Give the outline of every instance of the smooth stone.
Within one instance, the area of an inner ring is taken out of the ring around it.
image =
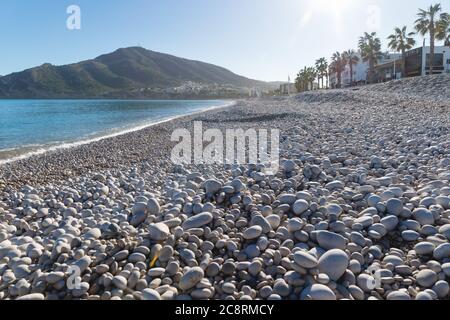
[[[418,208],[413,211],[413,215],[414,219],[422,225],[422,226],[427,225],[433,225],[434,223],[434,217],[432,213],[428,210],[423,208]]]
[[[416,295],[415,300],[424,301],[429,301],[433,300],[433,297],[427,292],[420,292]]]
[[[216,180],[212,179],[211,179],[204,182],[204,186],[206,193],[213,194],[215,194],[219,192],[222,187],[222,183]]]
[[[148,214],[146,211],[142,210],[140,211],[134,212],[131,218],[130,223],[133,227],[137,227],[143,223],[144,222],[145,222],[148,216]]]
[[[375,287],[376,282],[375,278],[371,275],[364,273],[361,274],[356,277],[357,286],[360,288],[365,292],[368,293],[372,291]]]
[[[408,242],[412,242],[416,241],[420,238],[420,234],[415,231],[411,230],[406,230],[402,232],[402,236],[403,240],[407,241]]]
[[[442,264],[441,269],[442,267],[442,270],[446,276],[450,278],[450,263],[444,263],[446,264]]]
[[[252,240],[260,237],[262,233],[262,227],[261,227],[257,225],[255,226],[253,226],[247,229],[243,232],[243,238],[247,240]]]
[[[392,264],[394,267],[399,266],[404,264],[404,262],[401,258],[396,255],[388,255],[383,258],[383,263],[387,264],[388,263]]]
[[[185,230],[193,229],[196,228],[200,228],[206,225],[207,225],[213,221],[213,216],[211,213],[207,212],[203,212],[203,213],[198,214],[189,218],[182,224],[182,228]]]
[[[62,280],[65,278],[65,274],[62,272],[51,272],[46,276],[46,280],[48,283],[53,285]]]
[[[184,273],[180,280],[179,284],[179,288],[184,291],[186,291],[196,286],[204,277],[204,270],[199,267],[194,267],[189,269],[186,273]]]
[[[329,275],[330,279],[336,281],[340,279],[344,274],[348,266],[349,262],[349,258],[345,252],[339,249],[333,249],[323,254],[319,259],[318,264],[318,268],[320,272]]]
[[[450,258],[450,243],[443,243],[434,249],[433,256],[436,260],[441,260],[446,258]]]
[[[160,295],[156,290],[148,288],[147,288],[142,291],[142,300],[154,301],[157,300],[162,300]]]
[[[387,300],[392,300],[390,301],[397,300],[411,300],[411,298],[408,293],[407,293],[403,291],[392,291],[394,292],[390,292],[387,296]]]
[[[115,276],[112,280],[113,285],[122,290],[125,290],[127,287],[127,279],[125,277],[121,276],[117,275],[119,276]]]
[[[342,236],[338,234],[323,230],[317,232],[317,241],[320,247],[327,250],[335,249],[339,249],[344,250],[346,247],[346,239]]]
[[[444,298],[448,297],[448,296],[450,289],[449,284],[447,281],[441,280],[439,281],[437,281],[432,288],[432,289],[440,299],[444,299]]]
[[[330,218],[337,219],[342,214],[343,210],[341,206],[337,204],[331,204],[327,206],[327,213]]]
[[[273,230],[274,230],[279,227],[281,220],[279,216],[277,215],[271,214],[273,215],[268,215],[266,218],[269,223],[271,226]]]
[[[269,233],[272,229],[272,227],[268,220],[264,217],[260,215],[257,215],[252,218],[251,223],[252,226],[256,225],[261,227],[263,233]]]
[[[293,205],[293,212],[298,215],[300,215],[307,211],[309,208],[309,203],[305,200],[301,199],[296,201],[295,202]]]
[[[151,198],[147,203],[147,207],[148,213],[150,213],[152,215],[158,215],[160,212],[160,206],[157,200],[153,198]]]
[[[324,285],[320,284],[312,284],[314,285],[309,286],[302,291],[300,297],[301,300],[328,301],[333,301],[337,299],[336,296],[332,290],[328,287]]]
[[[435,246],[433,243],[427,242],[421,242],[417,244],[416,244],[414,248],[417,254],[422,255],[431,255],[433,252],[435,248]]]
[[[170,234],[170,230],[168,226],[166,224],[162,223],[157,223],[155,224],[151,224],[148,229],[150,239],[157,241],[162,241],[167,239]]]
[[[335,180],[337,181],[333,181],[326,184],[325,187],[326,189],[331,190],[343,189],[345,188],[345,184],[341,181],[339,181]]]
[[[439,229],[439,233],[446,237],[448,241],[449,239],[450,241],[450,224],[446,224],[446,225],[440,227]]]
[[[126,259],[128,257],[129,253],[129,251],[127,250],[122,250],[118,252],[113,256],[114,259],[119,262]]]
[[[386,208],[388,213],[399,217],[403,210],[403,204],[401,200],[394,198],[393,199],[389,199],[386,204]]]
[[[294,253],[293,258],[295,262],[296,263],[302,267],[309,269],[315,268],[318,264],[318,260],[314,256],[307,252],[303,251],[298,251]]]
[[[128,261],[132,263],[143,262],[147,259],[145,255],[141,253],[139,253],[135,252],[137,253],[133,253],[128,257]]]
[[[382,219],[381,219],[380,223],[384,225],[388,232],[394,231],[397,226],[399,222],[399,219],[395,216],[391,215],[393,216],[387,216]]]
[[[438,278],[437,274],[433,271],[428,269],[424,269],[424,270],[419,271],[417,275],[416,276],[416,280],[417,282],[421,287],[430,288],[437,282]]]
[[[39,293],[31,293],[33,294],[29,294],[22,296],[19,297],[15,300],[45,300],[45,296],[43,294]]]
[[[273,293],[276,294],[280,295],[281,297],[285,297],[289,296],[290,292],[290,288],[288,284],[286,283],[284,279],[280,279],[276,281],[273,287]]]
[[[97,239],[101,237],[101,230],[97,228],[92,228],[85,234],[85,238],[88,239]]]

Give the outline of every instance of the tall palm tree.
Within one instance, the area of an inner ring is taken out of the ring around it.
[[[377,36],[375,32],[369,33],[365,32],[363,36],[359,39],[359,48],[361,56],[364,62],[369,62],[368,79],[368,83],[373,83],[375,79],[375,66],[378,61],[382,58],[383,54],[381,51],[381,41]]]
[[[429,66],[430,74],[433,74],[434,59],[435,53],[435,41],[439,28],[439,19],[438,15],[442,9],[440,3],[435,5],[431,5],[428,10],[419,9],[418,18],[415,22],[415,28],[420,35],[424,36],[429,33],[430,37],[430,47]]]
[[[412,49],[415,44],[415,40],[411,37],[414,35],[414,32],[407,33],[407,28],[405,25],[402,29],[398,28],[398,27],[394,29],[394,33],[389,36],[388,39],[390,41],[388,45],[389,48],[397,52],[401,52],[402,56],[402,75],[405,76],[405,61],[406,57],[405,55],[406,51]]]
[[[439,22],[438,23],[438,28],[437,39],[442,40],[444,40],[446,46],[450,46],[450,14],[448,13],[443,13]]]
[[[314,90],[314,81],[316,78],[318,73],[315,67],[309,67],[307,68],[308,82],[310,86],[310,90]]]
[[[317,60],[316,61],[315,65],[319,76],[321,81],[321,87],[324,88],[324,78],[327,76],[328,64],[327,60],[324,57]]]
[[[331,72],[336,73],[338,81],[337,86],[339,88],[341,88],[342,82],[342,72],[345,66],[345,62],[340,52],[335,52],[332,56],[331,60],[332,62],[330,65],[330,70]]]
[[[350,69],[350,86],[353,86],[353,66],[357,64],[360,60],[359,56],[357,54],[353,49],[349,49],[349,50],[343,52],[342,57],[344,61],[344,65],[348,65]]]

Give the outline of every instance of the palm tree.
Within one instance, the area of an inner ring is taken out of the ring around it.
[[[369,62],[368,79],[368,83],[373,83],[375,79],[375,66],[378,61],[382,58],[383,54],[381,51],[381,40],[377,37],[375,32],[369,33],[365,32],[363,36],[359,39],[359,48],[361,56],[364,62]]]
[[[323,90],[324,87],[324,77],[326,77],[327,76],[328,64],[327,60],[324,57],[317,60],[316,61],[315,65],[319,76],[321,81],[321,86]]]
[[[353,84],[353,66],[357,64],[360,60],[358,55],[357,54],[353,49],[349,49],[349,50],[343,52],[342,57],[344,61],[344,65],[348,65],[350,69],[350,86],[354,85]]]
[[[318,74],[317,69],[313,67],[309,67],[308,69],[307,67],[308,82],[310,85],[310,90],[314,90],[314,81],[316,78]]]
[[[401,52],[402,56],[402,75],[405,76],[405,62],[406,57],[405,55],[406,51],[412,49],[415,44],[415,40],[411,37],[414,35],[414,32],[407,33],[407,27],[405,26],[402,28],[395,28],[393,33],[388,38],[389,42],[388,47],[397,52]]]
[[[306,67],[304,69],[300,70],[298,74],[297,75],[295,85],[298,91],[300,92],[305,91],[307,74]]]
[[[330,71],[337,74],[338,84],[337,82],[337,87],[341,89],[342,77],[342,72],[345,66],[345,63],[342,56],[340,52],[335,52],[332,56],[331,61],[332,59],[332,63],[330,65]]]
[[[303,67],[305,68],[301,69],[297,76],[295,84],[298,91],[304,91],[313,90],[314,88],[313,83],[317,76],[317,72],[315,68],[313,67]]]
[[[415,22],[415,28],[420,35],[424,36],[429,33],[430,37],[430,45],[429,68],[429,74],[433,74],[434,59],[435,53],[435,41],[439,28],[439,24],[438,13],[442,11],[440,3],[435,5],[431,5],[428,10],[419,9],[418,18]]]
[[[450,14],[446,13],[443,13],[439,22],[438,23],[438,28],[437,39],[446,41],[445,42],[445,46],[450,46]]]

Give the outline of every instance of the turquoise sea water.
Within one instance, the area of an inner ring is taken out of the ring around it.
[[[22,157],[35,153],[41,153],[53,148],[65,147],[136,129],[179,116],[193,113],[215,107],[223,106],[230,103],[229,101],[213,100],[192,101],[170,100],[159,101],[97,100],[0,100],[0,164],[5,161]]]

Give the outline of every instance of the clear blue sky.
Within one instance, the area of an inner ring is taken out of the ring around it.
[[[289,73],[292,77],[302,66],[313,64],[316,58],[323,56],[329,58],[334,51],[356,48],[358,37],[365,31],[372,29],[378,32],[386,47],[386,38],[395,26],[406,25],[412,30],[418,7],[424,8],[439,1],[423,0],[157,0],[11,0],[0,0],[0,31],[2,47],[0,51],[0,74],[4,75],[48,62],[57,65],[93,58],[101,54],[110,52],[118,48],[139,45],[149,49],[216,64],[248,77],[267,81],[286,80]],[[66,27],[66,9],[71,3],[81,7],[81,30],[69,31]],[[445,11],[450,11],[450,1],[440,0]]]

